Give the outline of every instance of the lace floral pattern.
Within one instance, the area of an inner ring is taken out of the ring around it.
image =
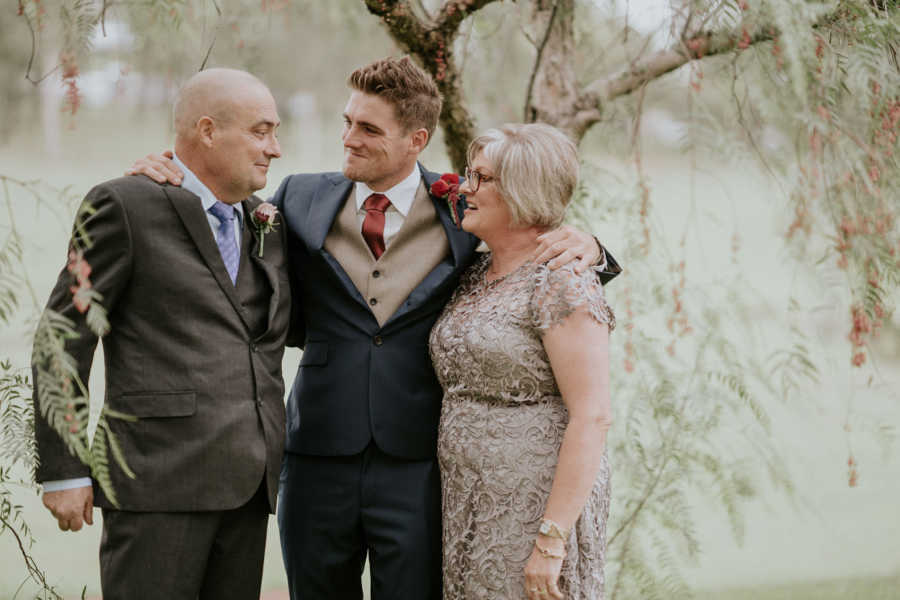
[[[568,416],[540,338],[542,332],[560,323],[577,310],[587,310],[593,318],[614,328],[615,320],[593,272],[577,275],[568,266],[552,272],[544,265],[526,264],[503,278],[487,283],[484,276],[491,259],[488,253],[470,268],[431,332],[429,346],[436,372],[444,391],[437,452],[442,474],[444,600],[517,599],[525,598],[524,571],[550,491]],[[568,541],[567,557],[562,564],[560,586],[567,600],[603,599],[605,534],[609,505],[609,465],[605,459],[588,501]]]

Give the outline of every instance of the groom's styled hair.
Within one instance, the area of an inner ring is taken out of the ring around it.
[[[380,97],[394,107],[395,115],[397,119],[407,132],[420,128],[426,129],[430,140],[436,128],[442,105],[442,98],[431,76],[415,64],[407,55],[401,58],[386,58],[373,62],[354,71],[348,79],[348,85],[355,90]]]

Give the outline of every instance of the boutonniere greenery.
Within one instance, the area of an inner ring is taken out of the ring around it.
[[[446,173],[441,175],[439,179],[432,184],[430,188],[430,193],[435,196],[443,199],[447,201],[454,224],[459,228],[462,219],[459,213],[459,200],[461,196],[459,193],[460,177],[454,173]]]
[[[257,231],[259,242],[259,248],[258,257],[263,257],[265,235],[274,230],[277,224],[276,221],[278,214],[277,208],[272,204],[267,202],[263,202],[252,212],[251,219]]]

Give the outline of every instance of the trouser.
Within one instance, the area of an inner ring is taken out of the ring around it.
[[[104,509],[100,557],[101,585],[104,600],[259,600],[269,509],[264,480],[255,495],[242,506],[231,510],[195,512],[135,512]]]
[[[399,459],[385,454],[372,443],[361,453],[351,456],[325,457],[286,453],[282,469],[278,517],[284,561],[292,600],[358,600],[362,598],[361,575],[368,552],[372,600],[439,600],[441,596],[440,478],[436,459],[418,460]]]

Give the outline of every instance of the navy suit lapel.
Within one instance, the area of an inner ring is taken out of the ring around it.
[[[196,195],[179,187],[165,186],[163,188],[169,198],[195,244],[200,255],[243,323],[249,330],[249,325],[242,313],[242,308],[233,283],[229,277],[200,200]]]
[[[310,252],[321,251],[328,233],[331,229],[339,211],[340,211],[353,188],[353,182],[340,175],[334,174],[327,174],[322,177],[327,182],[318,187],[311,202],[307,220],[303,225],[305,232],[304,239]]]
[[[303,238],[307,246],[307,250],[313,255],[319,255],[330,267],[349,295],[365,308],[367,312],[371,313],[367,303],[349,276],[336,258],[323,248],[325,240],[345,202],[352,201],[349,197],[352,192],[354,183],[342,175],[330,173],[323,176],[324,182],[317,189],[311,202],[307,221],[303,226],[305,230]]]

